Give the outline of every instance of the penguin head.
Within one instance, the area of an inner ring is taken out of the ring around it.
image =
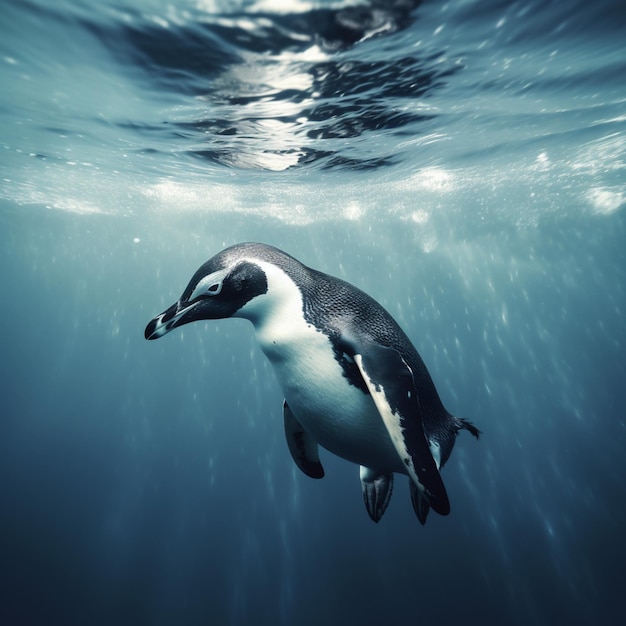
[[[179,300],[159,315],[150,321],[145,330],[145,337],[150,340],[159,338],[175,328],[194,321],[240,317],[252,318],[250,314],[241,311],[254,299],[267,293],[268,289],[268,281],[265,272],[255,259],[241,254],[241,245],[223,251],[209,260],[196,271]]]

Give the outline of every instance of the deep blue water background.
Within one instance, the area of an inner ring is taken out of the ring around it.
[[[621,623],[626,551],[626,376],[624,311],[626,306],[626,13],[620,2],[379,2],[357,5],[327,2],[102,2],[5,0],[0,7],[0,234],[2,405],[0,424],[0,623],[15,626],[144,624],[148,625],[333,624],[614,624]],[[431,516],[423,528],[414,516],[404,481],[398,481],[390,507],[378,526],[370,521],[363,506],[356,467],[325,453],[326,478],[314,482],[295,469],[283,440],[280,391],[247,323],[236,319],[187,326],[155,343],[143,340],[144,324],[178,297],[195,268],[226,245],[245,240],[267,241],[366,290],[389,308],[417,345],[449,410],[474,421],[485,433],[479,442],[462,435],[443,473],[452,504],[450,517]]]

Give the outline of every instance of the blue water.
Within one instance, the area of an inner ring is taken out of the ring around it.
[[[626,554],[626,323],[626,12],[621,2],[465,0],[354,3],[263,0],[84,0],[5,0],[0,7],[0,357],[0,623],[12,626],[420,624],[621,624]],[[154,343],[143,339],[145,324],[179,296],[196,267],[227,245],[247,239],[278,245],[307,264],[357,284],[387,307],[419,348],[449,411],[472,420],[485,433],[479,442],[462,433],[443,474],[453,508],[448,518],[432,514],[423,528],[413,514],[407,488],[399,480],[389,508],[377,526],[364,510],[356,466],[324,453],[325,479],[313,482],[295,468],[283,439],[280,390],[245,321],[235,320],[191,324]]]

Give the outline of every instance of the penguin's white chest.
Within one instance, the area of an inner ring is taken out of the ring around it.
[[[300,292],[284,274],[277,280],[274,272],[274,284],[270,284],[270,296],[256,303],[257,310],[264,308],[254,323],[257,338],[262,349],[272,364],[288,405],[305,430],[323,447],[347,460],[378,469],[401,471],[403,469],[383,422],[370,395],[350,383],[336,357],[329,337],[304,319]],[[281,299],[274,297],[280,289]]]
[[[323,447],[340,456],[356,463],[375,467],[394,465],[397,457],[383,422],[370,396],[349,382],[334,355],[330,341],[327,336],[310,326],[297,337],[293,337],[286,342],[274,341],[270,343],[260,340],[261,347],[272,364],[286,400],[295,416],[309,434]]]
[[[339,422],[336,427],[356,428],[360,422],[359,415],[366,417],[369,412],[375,409],[370,397],[357,388],[351,385],[343,375],[342,369],[335,357],[330,341],[327,336],[317,330],[311,325],[304,325],[296,335],[285,336],[267,341],[263,333],[257,333],[262,349],[272,364],[287,401],[296,415],[308,422],[312,420]]]

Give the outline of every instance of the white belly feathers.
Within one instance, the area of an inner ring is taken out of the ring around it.
[[[323,447],[347,460],[381,470],[404,471],[382,420],[370,396],[349,383],[333,353],[330,338],[304,319],[301,293],[291,279],[281,270],[270,264],[259,263],[268,277],[268,293],[256,298],[239,313],[253,321],[260,346],[272,364],[286,400],[295,416],[309,434]]]

